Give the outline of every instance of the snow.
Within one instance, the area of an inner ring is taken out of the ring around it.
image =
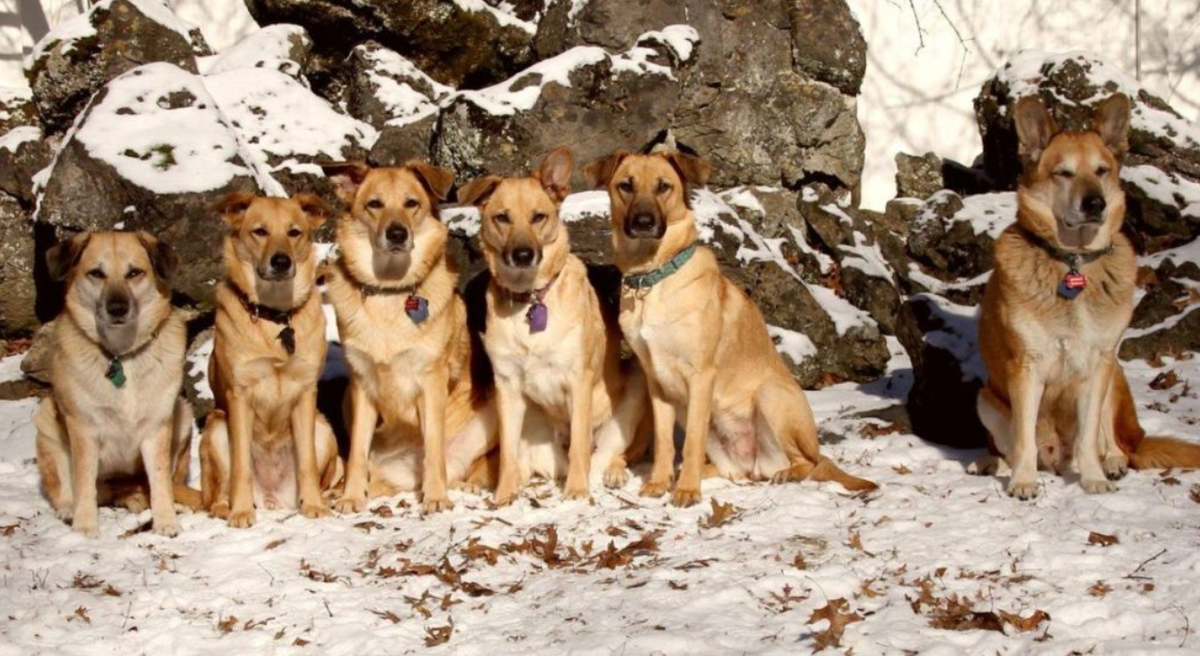
[[[979,307],[958,304],[934,294],[922,293],[909,297],[915,300],[927,300],[932,308],[936,317],[944,324],[942,328],[926,332],[923,340],[931,346],[950,352],[961,364],[964,383],[975,380],[982,381],[986,379],[986,369],[978,349],[978,333]]]
[[[437,113],[440,102],[454,92],[453,88],[438,82],[427,75],[408,59],[393,51],[382,47],[370,48],[358,45],[355,50],[371,64],[366,73],[375,88],[373,96],[384,105],[389,115],[388,125],[404,125]],[[419,81],[422,87],[433,92],[433,98],[413,87],[407,80]]]
[[[75,41],[97,35],[92,20],[97,11],[107,13],[115,0],[102,0],[92,5],[87,12],[73,17],[61,23],[44,36],[34,47],[32,52],[25,60],[25,67],[28,71],[53,48],[59,44],[64,44],[63,53],[70,52]],[[151,20],[179,34],[189,43],[195,46],[191,33],[197,27],[181,19],[160,0],[123,0],[130,3],[141,13]]]
[[[1123,181],[1136,186],[1151,199],[1170,207],[1177,207],[1181,216],[1200,218],[1200,184],[1191,180],[1149,165],[1135,165],[1121,168],[1121,177]]]
[[[801,333],[776,326],[768,325],[768,331],[775,343],[777,350],[795,365],[800,365],[808,358],[816,355],[818,351],[816,346],[809,337]]]
[[[14,87],[0,86],[0,121],[5,121],[11,118],[12,115],[7,108],[15,105],[26,103],[32,100],[32,90],[27,86]]]
[[[849,470],[881,483],[880,491],[856,497],[831,484],[739,484],[707,478],[703,505],[683,510],[636,495],[647,465],[621,490],[593,489],[594,503],[563,502],[556,488],[536,484],[512,506],[494,510],[483,497],[452,491],[455,510],[422,519],[411,494],[373,502],[371,512],[314,521],[283,511],[261,512],[255,528],[236,531],[202,514],[182,514],[183,535],[171,540],[140,531],[150,514],[102,509],[99,540],[86,541],[56,519],[38,490],[30,418],[37,401],[0,402],[0,541],[5,553],[0,602],[0,652],[225,654],[230,653],[397,653],[415,651],[473,654],[809,653],[828,624],[809,619],[831,599],[844,598],[862,620],[846,625],[841,648],[859,655],[998,653],[1187,654],[1195,647],[1189,628],[1200,602],[1195,582],[1200,560],[1195,548],[1198,472],[1133,472],[1113,495],[1088,496],[1073,479],[1042,473],[1043,495],[1031,503],[1009,499],[996,478],[968,476],[963,467],[980,452],[949,450],[888,429],[888,422],[854,415],[902,401],[907,364],[898,357],[892,378],[865,385],[839,384],[807,395],[828,443],[821,450]],[[1200,378],[1200,361],[1168,361],[1159,369],[1141,361],[1125,364],[1144,424],[1152,432],[1187,436],[1200,417],[1200,399],[1182,385],[1156,392],[1147,383],[1170,368],[1186,381]],[[930,625],[953,593],[976,611],[1050,616],[1030,631],[945,630]],[[713,502],[732,505],[730,520],[708,527]],[[1088,543],[1092,531],[1117,538],[1111,547]],[[557,544],[543,546],[552,527]]]
[[[453,0],[454,4],[465,11],[489,13],[494,17],[499,25],[515,27],[532,36],[537,32],[537,23],[523,20],[516,16],[510,6],[494,6],[482,0]]]
[[[0,383],[8,382],[18,380],[23,377],[20,367],[20,362],[26,357],[22,354],[0,357]]]
[[[1010,225],[1016,220],[1017,200],[1015,192],[995,192],[964,197],[960,197],[963,207],[952,216],[951,222],[966,222],[971,224],[975,235],[986,234],[994,240]],[[940,190],[930,197],[920,211],[916,220],[918,224],[930,222],[945,222],[944,218],[938,215],[935,208],[958,195],[949,190]]]
[[[266,68],[280,71],[294,77],[299,76],[301,72],[301,64],[291,58],[294,40],[310,45],[311,41],[305,29],[297,25],[277,24],[268,26],[256,31],[237,43],[215,55],[198,59],[198,67],[201,74],[208,75],[217,74],[239,69],[252,68]]]
[[[16,152],[22,144],[32,141],[37,141],[43,138],[40,128],[33,126],[19,126],[12,129],[0,136],[0,151],[6,151]]]

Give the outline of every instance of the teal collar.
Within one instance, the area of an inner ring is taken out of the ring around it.
[[[623,284],[632,289],[646,289],[652,287],[676,272],[688,262],[697,249],[697,244],[694,242],[678,253],[660,268],[643,273],[627,275],[623,277]]]

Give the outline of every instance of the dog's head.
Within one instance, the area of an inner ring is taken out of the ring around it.
[[[288,309],[307,296],[315,280],[315,254],[311,235],[327,218],[330,210],[318,196],[305,193],[289,198],[259,197],[244,193],[234,193],[217,203],[216,210],[230,227],[225,250],[227,270],[232,282],[245,292],[254,295],[260,303],[280,309]]]
[[[1022,98],[1017,104],[1014,117],[1024,168],[1019,188],[1020,211],[1018,220],[1035,234],[1068,251],[1098,250],[1106,247],[1121,227],[1125,211],[1125,198],[1119,178],[1120,161],[1128,147],[1127,137],[1130,119],[1130,102],[1123,94],[1115,94],[1097,106],[1090,131],[1064,131],[1059,128],[1041,101],[1034,97]]]
[[[698,157],[680,152],[635,155],[624,151],[618,151],[608,156],[589,163],[585,168],[585,174],[592,187],[605,187],[610,195],[613,230],[627,238],[657,240],[662,238],[671,224],[683,221],[693,221],[689,212],[691,188],[705,186],[710,173],[710,165]]]
[[[444,248],[447,231],[439,219],[439,203],[445,200],[453,182],[453,174],[446,170],[423,162],[411,161],[400,167],[373,168],[362,162],[323,163],[322,168],[335,185],[339,197],[350,210],[339,226],[339,242],[343,257],[357,275],[368,280],[397,281],[406,278],[414,264],[439,255]]]
[[[134,346],[142,332],[155,329],[170,310],[170,289],[168,281],[178,263],[178,258],[169,246],[144,232],[128,233],[109,232],[77,235],[54,245],[45,256],[51,277],[67,283],[66,308],[80,327],[114,354],[121,354]]]
[[[506,288],[519,292],[529,291],[535,284],[539,268],[548,255],[547,250],[557,247],[565,254],[568,240],[559,215],[560,205],[570,191],[573,156],[569,149],[561,147],[549,152],[530,177],[518,178],[485,177],[474,180],[458,191],[459,201],[478,207],[481,219],[481,241],[489,269]]]

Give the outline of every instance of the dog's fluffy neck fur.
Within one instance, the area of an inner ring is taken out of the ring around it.
[[[619,221],[614,221],[613,234],[616,265],[623,274],[642,273],[661,268],[681,251],[698,240],[699,236],[692,210],[685,208],[679,208],[684,216],[668,220],[667,227],[662,238],[656,240],[648,239],[636,239],[626,236],[620,227],[624,222],[624,216]]]
[[[448,267],[445,251],[448,232],[444,225],[435,221],[427,221],[420,232],[413,235],[413,249],[401,255],[378,255],[365,226],[351,217],[346,217],[339,222],[337,240],[340,247],[341,262],[355,282],[383,288],[417,289],[428,278],[435,269]]]
[[[291,279],[280,281],[265,281],[258,277],[254,264],[241,260],[237,255],[237,250],[232,237],[227,237],[224,244],[224,255],[227,266],[227,283],[252,303],[283,312],[292,311],[304,305],[312,295],[316,278],[316,266],[311,256],[295,261],[296,272]]]
[[[167,295],[160,295],[150,302],[138,305],[136,320],[131,324],[113,329],[106,329],[97,322],[95,309],[87,307],[74,293],[68,292],[65,313],[71,327],[79,332],[98,347],[106,357],[119,357],[139,351],[154,338],[171,314],[173,308]]]

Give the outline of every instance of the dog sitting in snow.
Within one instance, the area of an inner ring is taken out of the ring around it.
[[[589,164],[584,170],[593,186],[607,188],[611,206],[611,221],[616,263],[624,275],[619,321],[623,334],[642,365],[649,386],[655,431],[653,468],[641,494],[656,497],[666,493],[674,477],[674,428],[678,418],[685,430],[683,461],[672,502],[679,507],[698,503],[706,453],[717,474],[732,478],[770,479],[779,482],[804,479],[836,481],[851,490],[875,489],[875,483],[849,475],[819,453],[815,420],[803,392],[777,352],[759,308],[722,273],[713,252],[699,244],[696,223],[688,200],[691,189],[705,186],[711,167],[698,157],[676,152],[636,155],[621,151]]]
[[[1079,473],[1082,487],[1089,493],[1109,492],[1129,468],[1200,467],[1200,446],[1168,438],[1146,437],[1138,422],[1135,405],[1115,351],[1131,319],[1137,262],[1132,246],[1120,232],[1127,206],[1119,177],[1120,158],[1126,152],[1131,103],[1118,93],[1097,106],[1090,131],[1061,131],[1038,98],[1021,98],[1014,116],[1025,170],[1019,184],[1017,220],[995,243],[995,269],[986,287],[979,329],[980,349],[990,378],[978,397],[978,412],[1000,457],[986,456],[971,467],[975,473],[1011,473],[1007,493],[1027,500],[1038,495],[1038,467],[1059,472],[1072,465]]]
[[[647,400],[645,382],[637,363],[620,361],[620,332],[614,316],[606,316],[583,262],[571,253],[567,228],[559,216],[560,205],[569,193],[574,158],[566,147],[551,151],[531,176],[518,178],[482,177],[459,190],[459,201],[477,206],[481,219],[481,242],[491,278],[487,291],[487,318],[483,341],[494,370],[500,429],[499,473],[495,498],[499,504],[509,503],[534,473],[552,479],[566,477],[564,496],[569,499],[588,499],[594,447],[597,467],[607,485],[620,487],[627,479],[627,457],[641,456],[647,442],[636,440]],[[557,442],[566,437],[567,458]]]
[[[184,372],[186,325],[182,313],[171,307],[168,280],[178,261],[169,246],[144,233],[99,233],[77,235],[56,245],[46,253],[50,276],[67,282],[65,309],[54,323],[55,352],[51,368],[52,394],[42,401],[34,417],[38,463],[44,490],[60,518],[71,521],[74,530],[92,538],[98,535],[98,504],[116,503],[138,513],[146,507],[147,491],[155,533],[174,537],[179,531],[174,502],[198,508],[199,494],[187,487],[192,411],[180,394]]]

